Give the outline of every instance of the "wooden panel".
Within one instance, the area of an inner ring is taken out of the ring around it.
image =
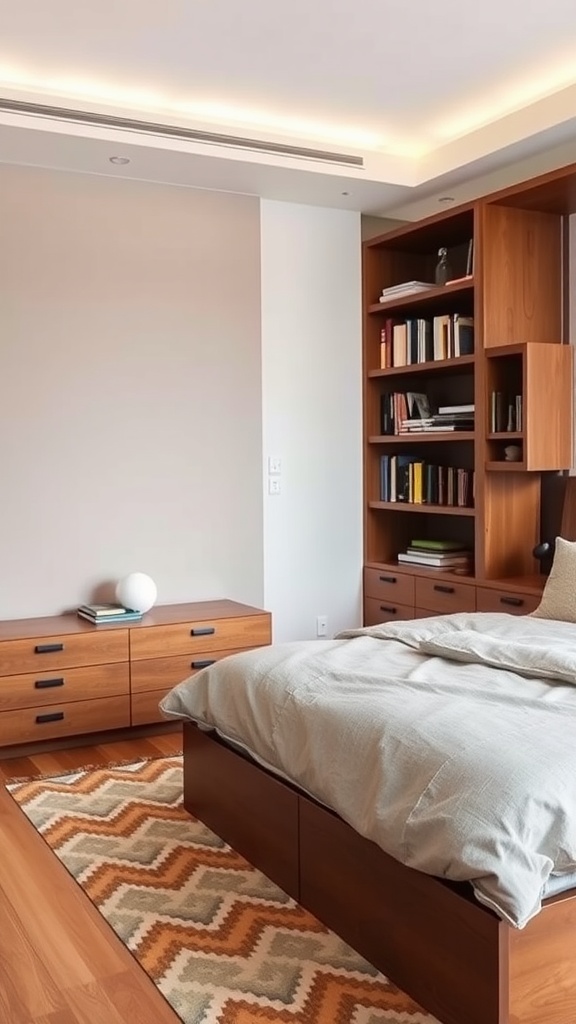
[[[67,668],[110,663],[128,660],[128,630],[115,628],[99,631],[97,627],[93,627],[89,632],[80,634],[39,634],[23,639],[0,641],[0,676]]]
[[[509,1024],[572,1024],[576,1019],[576,967],[575,960],[576,906],[575,891],[569,892],[545,902],[540,913],[522,930],[509,929],[510,1011]]]
[[[173,688],[169,685],[162,688],[132,694],[131,701],[131,725],[136,726],[165,721],[167,720],[167,716],[163,715],[159,708],[159,703],[163,698]]]
[[[95,698],[99,699],[120,694],[128,694],[130,689],[129,668],[128,662],[64,670],[60,675],[44,672],[8,676],[0,678],[0,711],[22,708],[39,707],[54,703],[56,699],[60,703]]]
[[[541,600],[541,595],[537,596],[508,590],[499,590],[481,587],[476,588],[476,610],[480,612],[501,612],[520,615],[531,613],[537,608]]]
[[[184,744],[184,804],[187,809],[296,899],[299,898],[298,867],[298,800],[294,791],[246,759],[234,753],[186,721],[183,728]]]
[[[484,513],[483,517],[484,539],[484,575],[493,578],[515,576],[534,573],[537,565],[532,555],[533,548],[539,541],[540,505],[540,480],[538,475],[526,473],[495,473],[487,474],[484,483]],[[477,577],[482,575],[477,565],[476,571]]]
[[[414,603],[414,577],[409,575],[404,575],[400,572],[379,570],[366,567],[364,571],[364,587],[367,598],[382,599],[387,602],[391,601],[394,603],[398,602],[405,605],[410,605]]]
[[[527,470],[554,470],[571,468],[572,462],[573,429],[572,424],[573,394],[573,348],[568,345],[529,345],[524,361],[525,429],[525,460]]]
[[[414,604],[408,605],[403,605],[388,601],[384,599],[378,599],[366,597],[364,600],[364,622],[365,626],[377,625],[384,622],[410,619],[414,617]]]
[[[126,727],[130,725],[130,700],[129,695],[48,705],[41,708],[23,709],[0,712],[0,746],[21,743],[37,742],[58,737]],[[48,716],[54,716],[53,721],[48,720]]]
[[[416,577],[416,605],[420,608],[433,610],[438,613],[448,613],[462,611],[476,611],[475,587],[468,584],[461,583],[456,580],[450,582]]]
[[[156,658],[132,662],[131,669],[131,689],[133,693],[172,687],[193,675],[208,663],[212,663],[233,654],[237,653],[246,648],[239,648],[234,650],[214,651],[206,654],[200,653],[192,657],[188,655],[174,657]]]
[[[270,642],[270,616],[267,612],[255,615],[243,616],[226,619],[207,619],[131,630],[130,641],[131,660],[136,660],[173,655],[200,654],[227,649],[233,649],[265,645]]]
[[[383,972],[397,985],[447,1024],[504,1024],[504,1018],[499,1016],[499,933],[501,925],[494,914],[462,895],[466,887],[451,887],[438,880],[405,867],[355,832],[335,815],[301,797],[300,804],[301,863],[300,902]]]
[[[562,285],[561,260],[562,256],[561,215],[486,204],[483,209],[483,312],[484,346],[489,347],[522,342],[558,343],[561,339]]]

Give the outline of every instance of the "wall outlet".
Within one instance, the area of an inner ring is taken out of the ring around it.
[[[274,457],[268,457],[268,473],[271,475],[280,475],[282,471],[282,463],[280,458]]]
[[[318,615],[317,618],[317,622],[316,633],[317,637],[323,637],[327,636],[328,620],[327,615]]]
[[[277,477],[268,477],[268,493],[271,495],[277,495],[281,493],[281,480]]]

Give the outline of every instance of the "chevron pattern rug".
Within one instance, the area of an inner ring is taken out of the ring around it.
[[[435,1018],[424,1012],[362,958],[203,825],[189,816],[182,806],[182,758],[170,757],[124,765],[84,770],[58,777],[8,784],[8,790],[41,835],[148,974],[184,1024],[436,1024]]]

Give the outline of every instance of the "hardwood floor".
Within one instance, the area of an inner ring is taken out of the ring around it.
[[[180,731],[149,737],[14,758],[0,761],[0,1023],[10,1024],[181,1024],[180,1019],[171,1009],[156,988],[10,797],[3,786],[8,779],[51,774],[91,764],[100,764],[180,753],[182,746]]]

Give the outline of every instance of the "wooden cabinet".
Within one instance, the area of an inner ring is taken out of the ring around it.
[[[487,349],[486,371],[485,422],[487,449],[486,469],[512,472],[561,470],[572,464],[573,346],[527,343]]]
[[[233,653],[271,643],[271,618],[269,612],[225,600],[156,607],[139,622],[128,626],[110,624],[95,626],[72,614],[53,617],[0,622],[0,749],[8,750],[13,745],[59,740],[69,736],[154,723],[164,720],[157,704],[169,689],[205,665]]]
[[[430,570],[408,569],[390,566],[379,568],[367,566],[364,570],[364,589],[366,595],[364,605],[364,620],[366,627],[385,622],[459,612],[500,612],[514,614],[527,614],[534,611],[540,603],[546,577],[539,575],[483,581],[479,583],[468,577],[464,578],[451,573],[437,573]],[[402,604],[395,600],[393,589],[384,590],[381,597],[376,596],[380,576],[396,581],[388,587],[397,587],[397,594],[413,596],[410,604]]]
[[[363,246],[364,338],[363,342],[365,622],[373,622],[376,615],[405,618],[408,608],[417,614],[506,604],[503,594],[495,598],[478,587],[503,579],[529,577],[538,569],[531,552],[540,539],[541,472],[568,469],[572,464],[573,348],[566,343],[562,253],[563,212],[553,209],[549,194],[518,187],[367,240]],[[417,565],[413,584],[406,582],[405,563],[396,560],[414,540],[455,541],[470,552],[467,585],[459,575],[451,593],[436,590]],[[447,248],[453,279],[441,287],[433,283],[439,248]],[[450,424],[437,418],[439,411],[458,407],[463,413]],[[431,422],[411,423],[428,403]],[[464,345],[455,343],[463,324],[467,325]],[[520,609],[528,610],[534,599],[525,595]],[[408,487],[398,485],[400,471],[409,479]],[[497,424],[493,417],[496,394],[500,408]],[[464,419],[464,409],[472,410],[472,423]]]
[[[215,602],[204,605],[173,606],[173,611],[156,610],[154,623],[144,622],[130,632],[130,644],[132,709],[132,725],[139,725],[160,721],[163,717],[158,707],[159,701],[174,685],[215,661],[234,653],[271,643],[270,614],[229,602]],[[227,605],[236,614],[224,614]]]

